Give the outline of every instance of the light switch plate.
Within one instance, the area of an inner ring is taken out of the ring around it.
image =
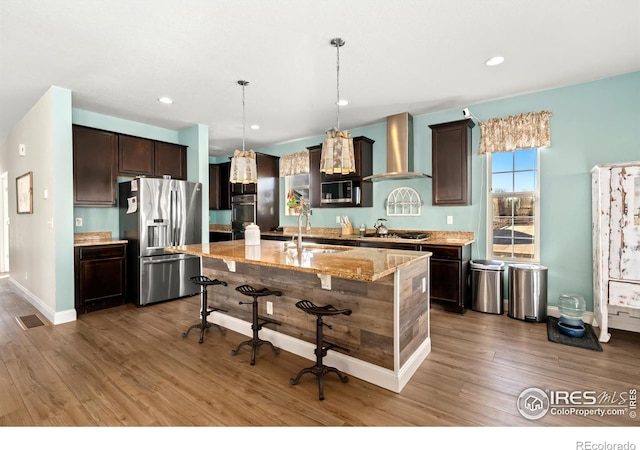
[[[26,154],[26,145],[24,144],[19,144],[19,156],[25,156]]]

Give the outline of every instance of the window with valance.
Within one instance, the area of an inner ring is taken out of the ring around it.
[[[552,115],[548,110],[535,113],[528,113],[502,118],[495,118],[480,123],[481,136],[478,154],[487,154],[487,159],[489,179],[487,184],[488,190],[489,213],[487,217],[487,258],[492,259],[499,259],[511,262],[539,262],[540,242],[540,205],[539,196],[540,190],[539,149],[551,146],[549,119]]]
[[[310,197],[309,168],[309,155],[308,151],[302,151],[285,155],[280,158],[280,176],[285,178],[285,191],[286,195],[285,202],[285,215],[293,215],[297,214],[296,209],[302,200],[309,202]]]
[[[305,173],[309,173],[309,155],[308,151],[300,151],[292,154],[284,155],[280,158],[280,176],[283,177]]]

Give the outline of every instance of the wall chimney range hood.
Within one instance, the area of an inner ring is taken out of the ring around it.
[[[420,172],[413,172],[413,165],[414,156],[413,149],[413,117],[408,113],[401,113],[387,117],[387,171],[383,173],[369,176],[363,178],[364,181],[377,181],[407,179],[424,178],[431,178],[431,176]]]

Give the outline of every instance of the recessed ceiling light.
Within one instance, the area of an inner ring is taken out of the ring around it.
[[[254,124],[250,126],[251,129],[256,130],[260,129],[260,126],[258,124]]]
[[[168,97],[162,97],[158,98],[158,100],[160,103],[167,104],[172,104],[174,103],[173,99],[172,99]]]
[[[349,104],[348,100],[344,99],[340,99],[336,104],[339,106],[345,106]]]
[[[498,65],[504,62],[504,57],[500,56],[495,56],[485,61],[485,65],[489,66],[493,66]]]

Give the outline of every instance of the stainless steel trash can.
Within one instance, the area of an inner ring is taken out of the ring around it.
[[[536,322],[546,322],[547,318],[547,268],[543,266],[530,264],[511,264],[508,270],[508,316],[515,319]]]
[[[504,296],[503,279],[504,263],[500,261],[488,260],[470,260],[472,300],[471,309],[480,312],[496,314],[504,314]]]

